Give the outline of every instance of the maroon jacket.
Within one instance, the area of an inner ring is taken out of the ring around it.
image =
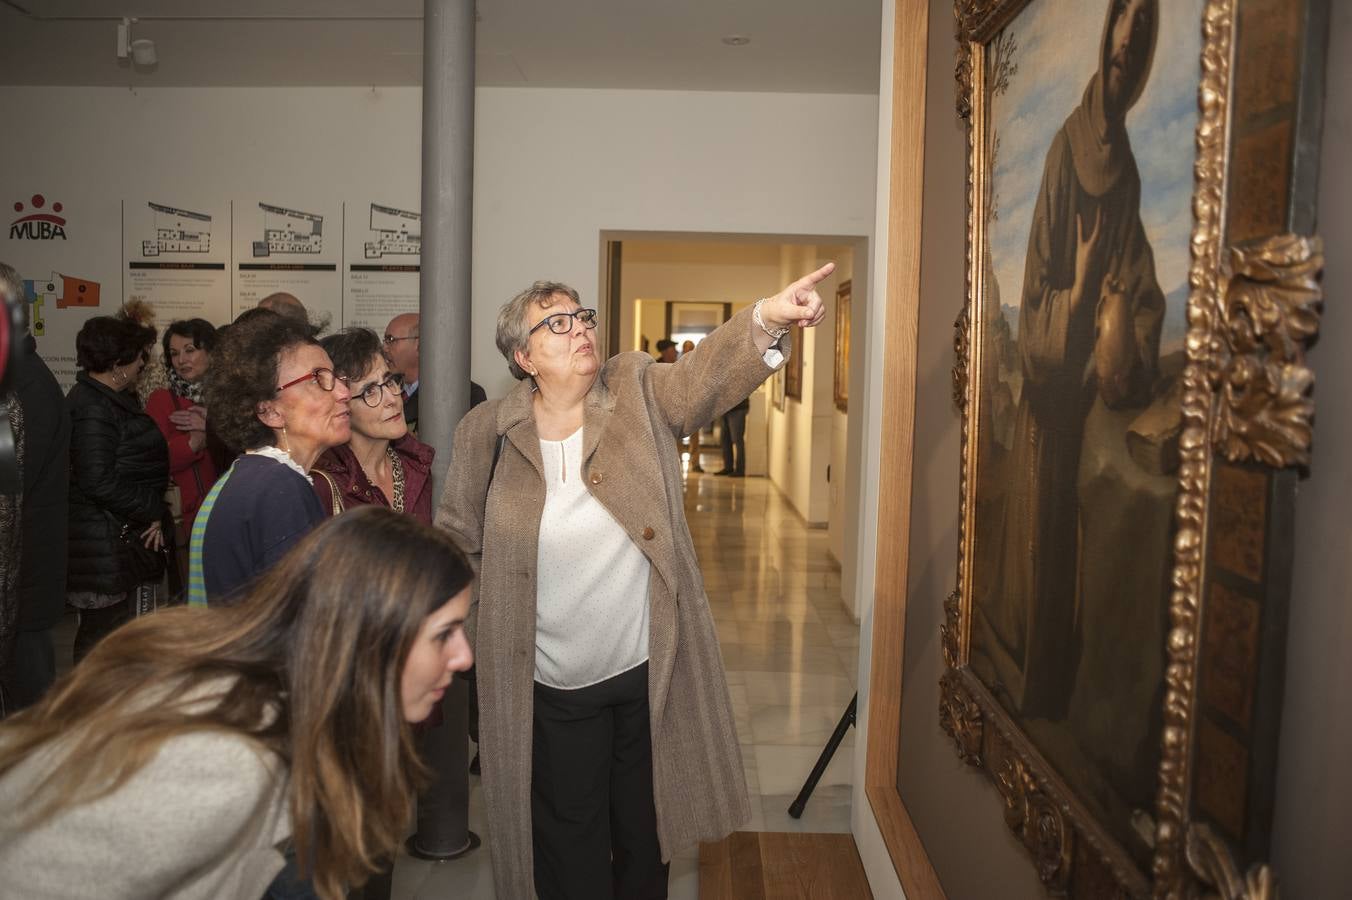
[[[432,489],[430,468],[435,452],[434,448],[419,441],[410,434],[390,444],[402,463],[405,475],[404,511],[424,523],[432,524]],[[342,445],[326,451],[315,464],[314,469],[329,475],[338,489],[342,506],[345,510],[361,505],[377,505],[391,507],[392,498],[387,498],[380,489],[371,484],[348,445]],[[332,514],[333,498],[329,481],[317,474],[313,478],[315,492],[326,513]]]

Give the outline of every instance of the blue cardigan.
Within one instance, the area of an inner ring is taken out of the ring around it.
[[[218,479],[199,510],[192,529],[189,566],[189,604],[201,606],[242,592],[255,578],[269,568],[326,517],[309,480],[282,463],[265,456],[244,454]]]

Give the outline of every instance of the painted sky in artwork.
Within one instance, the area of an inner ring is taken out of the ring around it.
[[[1096,69],[1108,0],[1034,0],[1007,26],[1019,45],[1015,57],[1018,67],[1007,92],[992,102],[991,120],[1000,140],[994,183],[999,216],[989,227],[993,262],[1005,312],[1015,330],[1031,219],[1047,151],[1052,139],[1081,98]],[[1202,0],[1160,0],[1160,25],[1152,66],[1144,92],[1127,116],[1127,127],[1142,182],[1142,221],[1154,253],[1158,280],[1168,302],[1162,342],[1165,352],[1180,341],[1185,327],[1194,149],[1200,64]]]

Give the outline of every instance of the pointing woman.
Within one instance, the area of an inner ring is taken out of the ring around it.
[[[675,439],[691,433],[753,391],[785,359],[790,324],[817,325],[824,311],[814,286],[834,269],[831,263],[732,318],[673,365],[658,365],[645,353],[627,353],[602,361],[595,341],[596,311],[582,307],[577,292],[562,284],[540,281],[508,302],[498,314],[497,343],[519,385],[504,399],[476,406],[457,427],[448,479],[437,517],[481,568],[476,621],[482,774],[490,831],[498,896],[556,898],[665,897],[670,857],[697,841],[718,840],[749,819],[750,808],[720,651],[684,513],[681,464]]]

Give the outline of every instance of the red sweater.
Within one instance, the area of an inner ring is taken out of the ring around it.
[[[189,433],[178,429],[170,420],[170,414],[176,411],[191,409],[193,401],[174,395],[169,389],[158,389],[151,394],[146,404],[146,412],[155,422],[169,446],[170,475],[180,490],[184,526],[189,528],[205,494],[211,489],[219,474],[206,448],[195,453],[189,446]]]

